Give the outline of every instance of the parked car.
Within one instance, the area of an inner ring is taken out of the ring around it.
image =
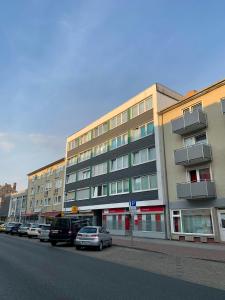
[[[20,223],[15,224],[13,227],[12,226],[10,233],[12,234],[10,235],[18,234],[18,231],[20,227],[22,224]]]
[[[65,242],[71,244],[69,245],[74,245],[74,243],[76,236],[78,232],[81,228],[90,224],[90,221],[87,219],[80,219],[76,217],[63,217],[65,218],[60,217],[56,217],[53,221],[51,225],[49,236],[49,240],[52,246],[54,246],[59,242]]]
[[[3,232],[5,232],[6,228],[6,224],[4,223],[0,225],[0,233]]]
[[[27,236],[27,231],[30,227],[32,224],[30,223],[25,223],[21,225],[18,230],[18,235],[21,236]]]
[[[44,224],[33,224],[28,228],[27,232],[28,238],[32,238],[34,237],[38,238],[39,237],[42,226],[46,225]]]
[[[47,224],[43,225],[40,231],[40,233],[39,238],[40,242],[49,241],[49,234],[51,225],[50,224]]]
[[[22,223],[14,222],[10,222],[6,224],[5,234],[6,233],[7,234],[12,233],[13,228],[18,226]]]
[[[96,226],[87,226],[82,228],[81,228],[77,235],[75,243],[76,247],[77,250],[81,249],[81,247],[94,247],[101,251],[104,247],[110,247],[112,244],[112,238],[109,232],[104,227]]]

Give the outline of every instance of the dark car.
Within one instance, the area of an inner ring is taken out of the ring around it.
[[[56,217],[53,221],[50,228],[49,236],[49,240],[52,246],[54,246],[59,242],[65,242],[71,244],[69,245],[74,245],[74,242],[76,238],[78,232],[82,227],[86,226],[91,225],[89,220],[87,219],[80,219],[76,217],[68,218],[70,217]]]
[[[18,230],[21,225],[21,223],[15,222],[9,222],[8,224],[7,222],[5,233],[10,234],[8,233],[15,234],[13,233],[18,233]]]

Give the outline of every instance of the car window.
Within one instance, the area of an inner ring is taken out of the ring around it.
[[[80,233],[97,233],[97,228],[95,227],[83,227],[80,231]]]

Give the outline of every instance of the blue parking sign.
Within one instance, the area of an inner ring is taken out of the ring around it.
[[[136,200],[130,200],[129,202],[129,206],[132,207],[136,207]]]

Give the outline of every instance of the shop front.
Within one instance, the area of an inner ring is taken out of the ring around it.
[[[214,241],[215,237],[214,230],[214,224],[213,212],[211,208],[205,208],[203,209],[181,209],[171,210],[171,228],[172,238],[177,240],[181,240],[198,241],[207,242]]]
[[[111,234],[116,235],[130,236],[132,234],[137,237],[160,238],[165,238],[165,212],[163,206],[146,206],[144,207],[137,207],[137,210],[135,214],[131,214],[128,208],[114,208],[104,209],[102,215],[103,221],[103,225],[109,230]]]

